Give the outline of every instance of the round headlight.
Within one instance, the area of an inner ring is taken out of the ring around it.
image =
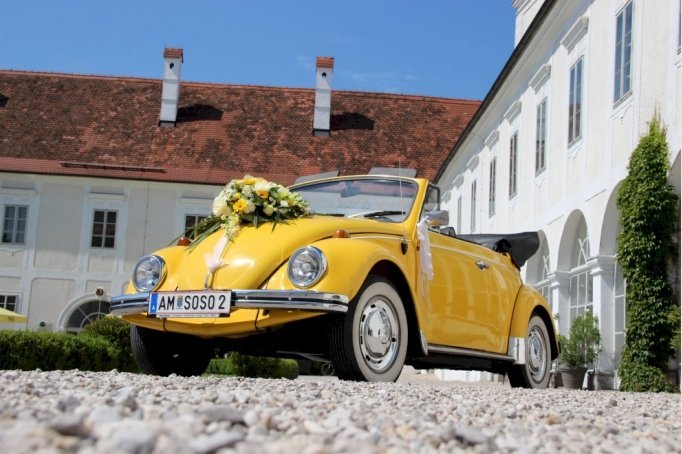
[[[327,261],[322,251],[315,247],[310,246],[299,249],[293,253],[289,261],[288,268],[288,274],[289,278],[294,285],[301,288],[309,287],[315,284],[323,275],[327,267]]]
[[[165,262],[160,256],[150,255],[140,259],[136,265],[133,272],[133,283],[137,290],[143,292],[148,292],[154,290],[161,282],[165,275]]]

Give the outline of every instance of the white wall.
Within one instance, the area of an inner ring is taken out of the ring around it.
[[[0,294],[15,294],[20,296],[17,312],[28,316],[28,329],[38,329],[43,321],[49,330],[64,330],[71,314],[82,304],[100,299],[94,294],[99,287],[106,291],[101,300],[106,303],[112,295],[120,294],[127,285],[133,266],[141,256],[164,246],[182,232],[185,214],[209,214],[214,197],[221,188],[217,186],[180,184],[95,178],[0,173],[0,217],[4,216],[4,205],[9,204],[29,206],[27,240],[25,245],[0,244]],[[90,248],[93,212],[97,209],[117,211],[115,248]]]
[[[576,231],[583,218],[589,235],[590,255],[586,267],[593,285],[593,311],[599,316],[604,348],[599,367],[607,371],[615,368],[618,361],[615,328],[614,287],[616,283],[615,239],[619,228],[615,197],[618,185],[626,175],[627,160],[657,109],[667,129],[674,174],[679,175],[682,73],[678,45],[680,0],[663,0],[652,2],[633,0],[632,92],[615,106],[613,102],[616,14],[627,2],[623,0],[597,0],[591,1],[558,2],[498,92],[455,154],[438,183],[444,189],[446,204],[456,225],[457,198],[462,195],[462,233],[469,233],[470,183],[475,177],[478,183],[477,229],[482,231],[509,232],[540,230],[546,239],[550,258],[550,275],[544,283],[551,289],[553,310],[560,315],[560,331],[566,335],[568,328],[568,301],[570,293],[571,260]],[[569,70],[579,57],[584,59],[582,139],[569,147],[568,138]],[[536,106],[544,96],[548,97],[548,137],[546,171],[535,174]],[[519,135],[518,195],[510,200],[508,195],[509,141],[515,130]],[[494,216],[488,217],[489,161],[497,155],[496,211]],[[537,255],[528,265],[534,270],[542,263]],[[475,156],[479,163],[473,170],[469,164]],[[515,2],[530,9],[532,2]],[[526,276],[534,283],[537,272]]]

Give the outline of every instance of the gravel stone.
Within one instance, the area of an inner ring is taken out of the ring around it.
[[[319,454],[326,453],[383,454],[466,452],[476,453],[499,452],[512,453],[593,452],[681,453],[680,394],[626,393],[611,391],[578,391],[563,389],[534,390],[514,389],[507,385],[442,382],[417,374],[401,378],[397,383],[354,383],[327,377],[302,377],[296,380],[204,377],[160,377],[117,372],[95,373],[75,370],[47,372],[37,371],[0,371],[0,445],[5,453],[124,453],[157,454],[193,453],[243,454],[280,453]]]

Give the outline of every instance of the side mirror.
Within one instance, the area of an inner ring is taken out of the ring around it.
[[[425,218],[424,218],[426,222],[429,227],[440,227],[445,226],[449,224],[449,212],[445,210],[437,210],[433,211],[425,212]]]

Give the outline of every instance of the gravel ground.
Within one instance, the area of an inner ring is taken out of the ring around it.
[[[4,453],[213,453],[288,453],[307,454],[346,452],[354,453],[505,452],[681,452],[680,395],[553,389],[539,391],[515,389],[499,384],[481,386],[425,380],[418,375],[393,383],[374,384],[347,382],[323,378],[288,380],[204,377],[157,377],[116,372],[96,373],[76,371],[0,371],[0,450]]]

